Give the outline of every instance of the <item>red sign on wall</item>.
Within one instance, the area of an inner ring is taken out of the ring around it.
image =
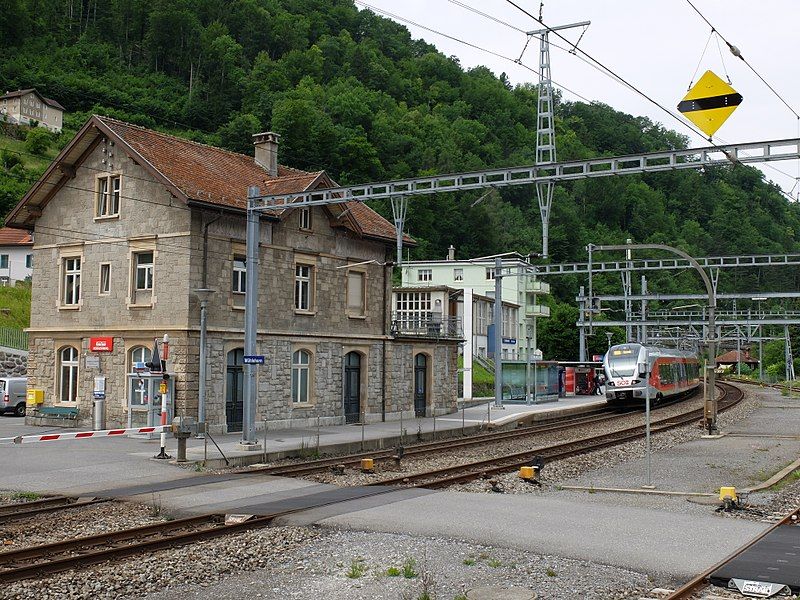
[[[113,337],[94,337],[89,339],[89,350],[92,352],[109,352],[113,351]]]

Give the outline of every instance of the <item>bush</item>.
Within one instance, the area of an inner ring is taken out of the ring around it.
[[[52,137],[50,133],[44,129],[36,127],[37,128],[31,128],[26,137],[25,146],[26,151],[35,155],[44,156],[50,145],[52,140]]]

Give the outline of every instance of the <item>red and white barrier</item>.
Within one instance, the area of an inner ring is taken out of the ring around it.
[[[16,444],[53,441],[73,439],[79,439],[117,436],[131,434],[166,433],[171,427],[164,425],[159,426],[123,429],[116,429],[95,431],[71,432],[36,435],[22,435],[11,438],[0,438],[0,443],[8,442],[12,442]]]

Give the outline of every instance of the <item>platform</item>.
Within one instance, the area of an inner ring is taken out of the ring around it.
[[[726,588],[732,578],[750,582],[785,584],[795,594],[800,592],[800,525],[783,525],[772,531],[739,556],[715,571],[710,577],[711,582]]]
[[[243,465],[280,459],[288,456],[351,453],[367,450],[388,448],[436,439],[459,436],[497,428],[515,428],[518,423],[527,425],[544,420],[577,414],[605,406],[605,398],[600,396],[573,396],[542,404],[504,404],[502,408],[495,407],[493,401],[477,405],[437,417],[423,417],[374,423],[313,427],[292,428],[277,430],[257,431],[257,441],[264,449],[259,452],[249,452],[239,449],[240,433],[213,436],[230,464]],[[189,461],[205,461],[209,467],[225,466],[224,459],[210,441],[206,448],[201,440],[189,439],[187,457]],[[168,448],[174,448],[175,440],[169,439]]]

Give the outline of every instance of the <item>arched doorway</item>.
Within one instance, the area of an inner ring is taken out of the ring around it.
[[[414,402],[415,416],[422,417],[426,416],[427,396],[427,356],[424,354],[416,354],[414,361]]]
[[[242,431],[243,413],[243,363],[244,349],[238,348],[227,353],[226,384],[226,402],[225,406],[227,430],[229,432]]]
[[[359,422],[361,410],[360,402],[361,374],[361,355],[354,351],[346,354],[345,359],[344,398],[345,423],[354,423]]]

